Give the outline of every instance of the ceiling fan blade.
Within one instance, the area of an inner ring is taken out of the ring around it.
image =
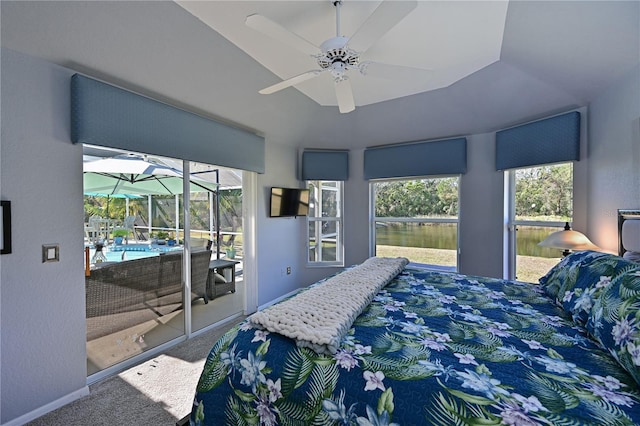
[[[360,53],[364,52],[368,49],[385,34],[402,20],[406,16],[417,7],[417,1],[413,1],[384,1],[379,5],[350,39],[348,43],[349,47]]]
[[[323,70],[312,70],[285,80],[273,85],[263,89],[258,92],[261,94],[271,94],[281,90],[298,84],[305,81],[313,78],[323,72]]]
[[[347,113],[353,111],[355,108],[355,104],[352,91],[351,85],[348,79],[343,80],[335,82],[335,88],[339,109],[340,113]]]
[[[295,48],[302,52],[312,55],[320,54],[320,49],[308,41],[283,27],[279,24],[259,14],[253,14],[246,17],[245,24],[249,27],[283,43]]]
[[[360,71],[363,75],[368,76],[387,79],[391,79],[400,81],[405,80],[421,80],[430,79],[433,75],[434,71],[425,69],[396,65],[375,62],[365,61],[359,64]]]

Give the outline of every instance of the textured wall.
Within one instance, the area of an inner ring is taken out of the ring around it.
[[[608,250],[617,252],[618,243],[617,236],[617,209],[640,209],[640,66],[631,71],[591,103],[589,110],[588,194],[588,235],[596,245]]]
[[[502,246],[504,191],[504,173],[495,171],[495,134],[491,133],[472,136],[468,138],[467,149],[467,159],[468,172],[461,178],[460,207],[460,223],[459,227],[460,243],[459,271],[463,273],[496,277],[502,277]]]
[[[305,234],[306,221],[304,217],[291,217],[269,218],[270,187],[302,187],[302,183],[296,178],[297,149],[278,144],[271,140],[267,139],[265,162],[266,173],[258,176],[257,213],[256,211],[258,236],[257,240],[258,284],[258,305],[262,305],[274,299],[305,285],[303,265],[306,259],[304,255],[306,250]],[[282,272],[289,266],[293,269],[290,275]]]
[[[6,422],[54,401],[71,397],[86,385],[85,307],[83,263],[82,148],[71,144],[69,136],[69,70],[32,58],[2,49],[2,91],[1,198],[12,202],[13,253],[1,257],[1,386],[1,423]],[[41,245],[58,242],[60,249],[60,261],[56,263],[42,263]]]

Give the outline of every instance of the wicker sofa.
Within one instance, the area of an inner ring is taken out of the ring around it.
[[[151,309],[160,316],[181,307],[182,301],[182,252],[169,252],[157,256],[109,264],[92,270],[90,276],[86,277],[86,308],[87,318],[118,314]],[[211,250],[192,251],[191,258],[191,268],[192,300],[203,298],[207,302],[206,288]]]

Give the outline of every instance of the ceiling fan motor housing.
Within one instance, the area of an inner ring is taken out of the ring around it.
[[[344,72],[349,68],[356,68],[360,62],[359,53],[347,47],[348,37],[333,37],[333,38],[326,40],[320,47],[323,52],[316,57],[318,65],[323,69],[331,69],[332,75],[336,78],[342,78]]]

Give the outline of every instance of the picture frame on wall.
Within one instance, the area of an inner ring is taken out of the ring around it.
[[[0,200],[0,218],[1,222],[0,231],[0,254],[10,254],[12,250],[11,216],[11,201]]]

